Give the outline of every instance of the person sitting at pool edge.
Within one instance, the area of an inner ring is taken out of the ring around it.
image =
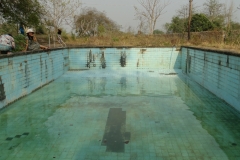
[[[25,51],[34,51],[42,49],[48,49],[48,47],[44,46],[39,44],[34,34],[34,31],[32,29],[28,29],[26,33],[27,33],[27,38]]]
[[[5,35],[1,35],[0,38],[0,53],[3,54],[13,54],[11,53],[12,49],[15,49],[15,44],[14,39],[11,34],[3,34]]]

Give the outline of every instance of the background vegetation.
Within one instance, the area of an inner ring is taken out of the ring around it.
[[[189,18],[188,14],[189,4],[182,6],[176,11],[176,15],[172,18],[171,22],[164,25],[165,30],[156,29],[156,21],[162,14],[170,2],[163,3],[159,0],[138,0],[142,8],[135,8],[136,14],[136,18],[139,22],[137,30],[130,26],[126,31],[122,31],[120,26],[108,17],[105,13],[101,12],[94,8],[88,8],[78,9],[81,4],[78,0],[73,1],[69,0],[26,0],[24,1],[1,1],[0,6],[0,34],[13,33],[17,46],[16,51],[22,51],[25,46],[25,35],[19,34],[19,27],[23,26],[32,28],[36,31],[39,42],[44,45],[49,45],[49,39],[51,43],[51,47],[60,47],[56,40],[56,35],[58,27],[62,29],[62,37],[68,46],[141,46],[145,47],[150,46],[160,47],[161,46],[173,46],[190,45],[210,47],[234,49],[240,49],[240,23],[231,20],[237,7],[232,4],[228,6],[216,0],[207,0],[204,4],[204,10],[199,10],[194,5],[192,9],[191,29],[191,39],[189,42],[187,39],[188,22]],[[72,32],[68,33],[63,29],[64,24],[71,27]],[[153,8],[152,14],[148,14],[147,10]],[[150,17],[156,17],[153,19]]]

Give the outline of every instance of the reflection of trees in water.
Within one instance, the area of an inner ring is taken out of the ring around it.
[[[103,91],[101,92],[105,91],[105,87],[107,83],[107,78],[106,77],[102,77],[99,85],[100,87],[100,91]]]
[[[127,86],[127,82],[126,77],[122,77],[120,80],[121,88],[122,92],[124,90],[126,90]]]
[[[143,80],[139,78],[141,77],[137,77],[137,80],[136,80],[139,88],[140,94],[145,94],[146,93],[144,85],[145,84],[141,81]]]
[[[95,79],[97,78],[90,77],[86,80],[88,80],[88,87],[91,94],[95,89]]]

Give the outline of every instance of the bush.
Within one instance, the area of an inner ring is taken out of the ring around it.
[[[15,52],[23,51],[25,49],[26,45],[26,39],[24,35],[20,34],[16,35],[18,36],[14,36],[15,43],[16,47],[14,51]]]

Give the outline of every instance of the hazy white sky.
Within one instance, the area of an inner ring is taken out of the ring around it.
[[[113,20],[118,24],[122,26],[122,30],[126,30],[129,26],[133,27],[136,29],[138,25],[138,21],[134,18],[135,13],[134,6],[140,7],[138,1],[136,0],[82,0],[83,6],[84,7],[93,7],[97,9],[99,11],[104,11],[109,18]],[[172,17],[176,14],[176,10],[182,8],[180,7],[189,3],[189,0],[170,0],[171,4],[165,9],[166,13],[159,18],[158,20],[156,29],[163,29],[163,25],[168,22],[171,22]],[[236,12],[234,13],[233,20],[239,22],[240,22],[240,10],[237,10],[237,6],[239,6],[240,4],[240,0],[233,0]],[[207,1],[205,0],[193,0],[193,2],[195,6],[199,6],[199,10],[203,10],[203,3]],[[219,2],[226,4],[228,4],[230,0],[219,0]]]

